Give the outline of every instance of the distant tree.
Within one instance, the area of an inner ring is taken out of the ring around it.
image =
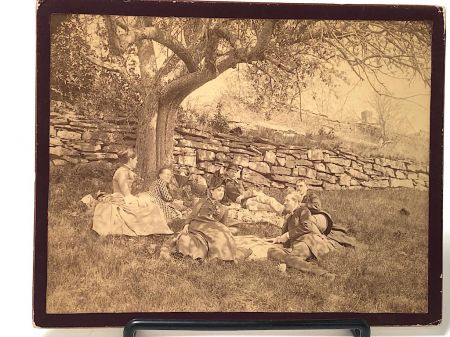
[[[369,102],[372,108],[375,113],[381,133],[381,145],[391,141],[393,131],[396,127],[396,123],[400,120],[400,106],[399,101],[394,98],[387,96],[374,92]]]
[[[288,20],[263,20],[133,17],[104,16],[94,18],[92,24],[82,26],[84,41],[91,39],[91,44],[99,40],[97,49],[87,48],[80,56],[89,61],[96,71],[88,71],[89,81],[95,82],[99,71],[114,73],[133,85],[113,92],[107,84],[104,91],[116,94],[136,92],[142,101],[134,107],[130,101],[129,108],[138,108],[137,148],[139,157],[138,167],[147,182],[154,177],[157,168],[172,163],[173,133],[179,105],[188,95],[225,71],[241,64],[247,64],[255,86],[266,90],[260,92],[282,101],[288,93],[300,92],[310,76],[319,76],[326,83],[331,83],[336,76],[344,78],[346,74],[335,65],[345,63],[359,79],[368,81],[376,92],[384,92],[381,75],[419,77],[426,83],[430,84],[430,64],[431,26],[428,22]],[[52,25],[53,33],[62,38],[65,20]],[[129,63],[134,61],[137,65],[137,72],[130,72]]]

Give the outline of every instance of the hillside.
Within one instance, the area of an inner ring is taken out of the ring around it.
[[[300,118],[299,110],[281,106],[272,109],[270,115],[263,109],[258,111],[251,109],[242,102],[232,97],[223,96],[208,104],[198,103],[186,103],[179,119],[180,124],[188,124],[197,128],[201,125],[205,125],[207,120],[212,124],[226,125],[227,130],[238,129],[244,133],[254,137],[262,137],[274,142],[289,145],[309,146],[315,148],[341,149],[367,156],[381,156],[393,159],[409,159],[424,163],[429,163],[429,134],[423,131],[412,134],[393,134],[391,139],[384,144],[380,143],[380,129],[376,123],[349,122],[343,122],[331,119],[324,115],[307,110],[302,111],[302,118]]]
[[[389,140],[380,141],[381,135],[377,117],[369,103],[374,91],[367,83],[353,83],[337,80],[331,87],[325,85],[317,78],[313,78],[308,84],[302,97],[302,114],[301,119],[297,100],[290,107],[273,101],[259,102],[256,98],[260,92],[244,77],[245,69],[241,68],[227,72],[193,92],[181,105],[185,113],[199,118],[200,123],[194,118],[194,125],[203,125],[206,120],[216,118],[220,109],[220,117],[225,119],[231,128],[238,127],[258,135],[275,137],[277,141],[312,146],[318,142],[318,146],[337,147],[366,156],[376,155],[398,159],[411,159],[428,164],[429,144],[429,88],[425,88],[418,80],[407,82],[390,80],[393,93],[399,97],[412,96],[411,100],[400,100],[395,102],[395,116],[388,122]],[[362,123],[362,115],[368,113],[367,123]]]

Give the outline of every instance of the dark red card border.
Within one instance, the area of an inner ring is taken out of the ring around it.
[[[418,325],[439,324],[442,314],[442,271],[443,251],[442,247],[443,229],[442,209],[443,205],[443,149],[444,61],[445,45],[444,14],[442,8],[429,6],[361,5],[272,4],[256,3],[208,2],[177,2],[102,0],[41,0],[37,12],[37,28],[36,157],[35,213],[33,304],[33,320],[36,325],[42,327],[86,327],[123,326],[133,318],[147,319],[226,320],[246,320],[250,321],[265,320],[364,319],[371,325]],[[206,313],[201,312],[179,313],[128,313],[76,314],[46,314],[47,272],[47,223],[49,171],[50,39],[50,17],[52,13],[70,13],[165,16],[218,17],[258,18],[385,20],[433,20],[430,125],[430,167],[429,230],[428,313],[407,314],[393,313]]]

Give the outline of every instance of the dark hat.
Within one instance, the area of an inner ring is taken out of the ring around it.
[[[239,171],[239,167],[236,165],[232,163],[230,163],[227,168],[227,170],[230,170]]]
[[[215,189],[223,185],[224,185],[224,180],[221,176],[215,175],[213,175],[210,182],[208,187],[209,187],[210,190]]]

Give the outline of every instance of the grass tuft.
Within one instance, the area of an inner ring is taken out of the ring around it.
[[[427,311],[428,225],[428,193],[406,189],[343,191],[329,191],[319,192],[325,207],[334,217],[337,222],[345,225],[361,244],[357,249],[344,249],[333,252],[319,261],[325,268],[338,275],[334,283],[330,284],[317,277],[296,272],[284,274],[277,271],[276,264],[270,261],[246,261],[236,264],[207,262],[199,263],[188,259],[165,261],[158,259],[158,250],[151,249],[152,245],[160,246],[168,237],[158,236],[128,238],[118,236],[100,237],[91,229],[92,215],[84,211],[79,201],[83,195],[101,190],[110,191],[110,180],[108,173],[100,173],[94,177],[89,177],[83,171],[65,168],[51,171],[49,210],[47,313],[153,312],[226,311],[289,312],[373,312],[417,313]],[[254,234],[262,237],[276,235],[280,229],[268,224],[260,223],[253,225],[240,225],[238,235]],[[402,207],[410,212],[409,217],[400,212]]]

